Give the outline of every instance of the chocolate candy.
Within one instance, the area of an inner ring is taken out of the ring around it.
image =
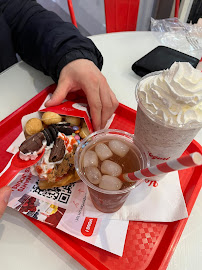
[[[73,130],[75,131],[79,130],[79,127],[77,126],[73,126]]]
[[[40,133],[37,133],[33,135],[27,139],[20,145],[19,149],[22,153],[26,154],[32,152],[32,153],[36,151],[36,152],[40,150],[43,145],[43,143],[42,143],[45,139],[45,137],[43,133],[42,132],[38,132]]]
[[[49,158],[49,162],[55,162],[59,161],[64,158],[65,152],[65,147],[64,142],[61,138],[57,138],[51,151]]]
[[[74,137],[76,140],[80,140],[80,136],[79,135],[75,135]]]

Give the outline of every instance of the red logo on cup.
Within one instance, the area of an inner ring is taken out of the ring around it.
[[[92,235],[97,221],[97,218],[92,218],[86,217],[82,226],[81,231],[81,232],[83,235],[88,237]]]
[[[155,156],[151,153],[149,151],[149,156],[153,159],[166,160],[170,159],[170,157],[166,158],[162,158],[157,156]]]
[[[149,180],[145,180],[145,183],[149,183],[148,186],[154,185],[153,186],[153,187],[157,187],[158,186],[158,182],[156,181]]]

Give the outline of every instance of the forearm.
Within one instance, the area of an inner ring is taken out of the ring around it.
[[[21,57],[25,61],[36,68],[51,76],[57,82],[61,69],[68,63],[76,59],[80,59],[82,58],[92,60],[101,70],[102,64],[102,56],[90,39],[83,37],[75,27],[70,23],[65,23],[54,13],[46,10],[35,1],[29,0],[0,0],[0,6],[3,10],[4,15],[8,24],[11,28],[13,40],[16,51]]]

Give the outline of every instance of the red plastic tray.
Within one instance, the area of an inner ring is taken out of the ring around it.
[[[26,216],[34,224],[87,269],[134,269],[138,270],[149,269],[166,269],[172,255],[181,235],[187,220],[185,219],[170,223],[140,222],[130,221],[125,244],[123,256],[121,257],[110,253],[87,243],[71,236],[59,230]],[[51,92],[55,89],[55,85],[51,85],[45,89],[9,116],[0,122],[0,172],[3,169],[11,157],[11,154],[7,153],[6,150],[13,140],[18,136],[21,131],[21,119],[23,115],[33,112],[38,110],[41,104],[49,92]],[[192,168],[185,171],[180,171],[180,180],[189,216],[202,185],[202,168],[201,167]],[[118,128],[132,133],[134,132],[136,112],[133,110],[121,104],[120,104],[116,112],[111,128]],[[202,152],[202,147],[194,140],[187,149],[188,154],[197,151]]]

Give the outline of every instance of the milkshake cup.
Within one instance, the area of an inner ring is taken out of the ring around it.
[[[138,104],[135,128],[135,136],[140,143],[147,149],[151,166],[156,165],[168,160],[177,158],[181,156],[202,127],[202,74],[200,71],[196,71],[189,63],[174,63],[169,70],[167,70],[160,72],[154,72],[147,75],[141,79],[136,88],[136,97]],[[160,180],[159,176],[156,180]]]

